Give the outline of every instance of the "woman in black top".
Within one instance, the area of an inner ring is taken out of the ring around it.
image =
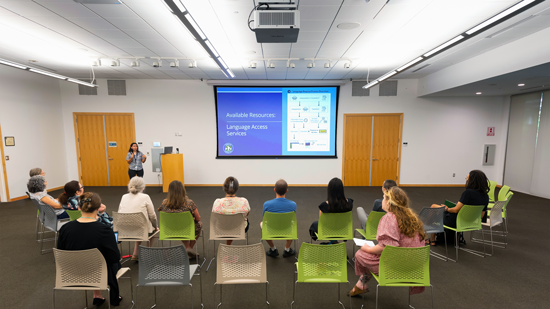
[[[486,214],[489,201],[488,193],[490,189],[489,188],[488,179],[482,170],[472,170],[466,177],[466,189],[462,194],[458,202],[455,207],[449,208],[444,205],[439,205],[435,204],[431,206],[432,208],[445,207],[444,225],[451,227],[456,228],[457,224],[457,215],[464,205],[479,205],[484,206],[484,208],[481,216],[484,223],[486,220]],[[432,234],[430,244],[435,246],[435,234]]]
[[[84,250],[96,248],[100,251],[105,259],[108,271],[108,283],[110,287],[110,304],[117,307],[122,299],[119,295],[119,289],[116,274],[121,267],[120,260],[120,254],[113,230],[99,221],[97,216],[101,203],[101,199],[97,193],[87,192],[80,196],[79,205],[83,216],[76,220],[69,222],[62,226],[59,232],[58,245],[58,249],[65,250]],[[95,290],[93,304],[97,306],[102,304],[105,300],[102,296],[101,291]]]
[[[319,210],[319,217],[323,213],[342,213],[352,211],[353,205],[353,199],[345,197],[344,191],[344,187],[342,181],[336,177],[331,179],[328,185],[327,192],[327,200],[323,202],[318,206]],[[318,240],[315,234],[318,232],[318,221],[316,221],[311,224],[309,231],[311,236],[314,240]],[[337,242],[331,241],[332,244]]]

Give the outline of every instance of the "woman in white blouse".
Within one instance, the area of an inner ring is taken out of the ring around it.
[[[147,223],[148,233],[151,234],[158,230],[157,218],[151,198],[146,194],[142,193],[145,188],[145,183],[142,177],[135,176],[129,181],[128,187],[129,193],[122,196],[118,211],[120,213],[131,213],[142,212],[149,220]],[[139,244],[141,246],[141,240],[135,243],[134,251],[132,255],[132,260],[138,261]],[[150,245],[152,245],[153,237],[150,241]]]

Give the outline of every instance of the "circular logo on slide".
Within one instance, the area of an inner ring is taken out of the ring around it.
[[[225,145],[224,143],[224,148],[223,148],[225,153],[229,154],[233,152],[233,145],[230,143],[226,143]]]

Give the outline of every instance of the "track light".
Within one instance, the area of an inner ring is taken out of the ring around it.
[[[162,61],[163,60],[159,59],[158,60],[153,62],[153,67],[157,68],[162,67]]]
[[[189,61],[188,68],[196,68],[197,66],[196,62],[195,60],[192,60],[190,63]]]
[[[345,64],[344,62],[344,67],[345,69],[349,69],[351,65],[351,62],[346,62]]]
[[[331,68],[332,65],[331,62],[328,62],[324,64],[324,68]]]
[[[313,62],[307,64],[307,68],[314,68],[315,67],[315,63]]]
[[[99,59],[95,60],[92,61],[92,66],[101,66],[101,60]]]
[[[138,61],[137,59],[131,62],[131,67],[139,67],[140,65],[139,59]]]
[[[295,64],[294,63],[290,63],[290,67],[289,65],[290,68],[295,68]]]
[[[173,59],[175,60],[169,63],[170,67],[174,68],[175,67],[179,67],[179,61],[177,59]]]
[[[109,64],[113,67],[115,67],[120,66],[120,62],[117,58],[116,62],[115,60],[111,61],[111,64]]]
[[[275,65],[272,61],[269,65],[268,63],[268,68],[272,68],[273,70],[275,67]]]
[[[254,69],[256,69],[257,65],[257,63],[255,62],[250,62],[249,64],[249,68]]]

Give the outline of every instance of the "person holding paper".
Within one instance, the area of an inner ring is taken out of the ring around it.
[[[422,221],[417,216],[409,207],[409,199],[405,192],[399,187],[393,187],[385,193],[382,205],[387,214],[382,217],[379,224],[377,232],[377,238],[378,244],[374,246],[367,244],[363,245],[359,251],[355,254],[355,273],[360,277],[355,286],[348,295],[355,296],[368,292],[367,282],[372,278],[371,271],[378,275],[380,258],[385,246],[389,245],[397,247],[407,247],[411,248],[424,246],[425,233]],[[411,287],[410,294],[416,294],[424,291],[425,287]]]

